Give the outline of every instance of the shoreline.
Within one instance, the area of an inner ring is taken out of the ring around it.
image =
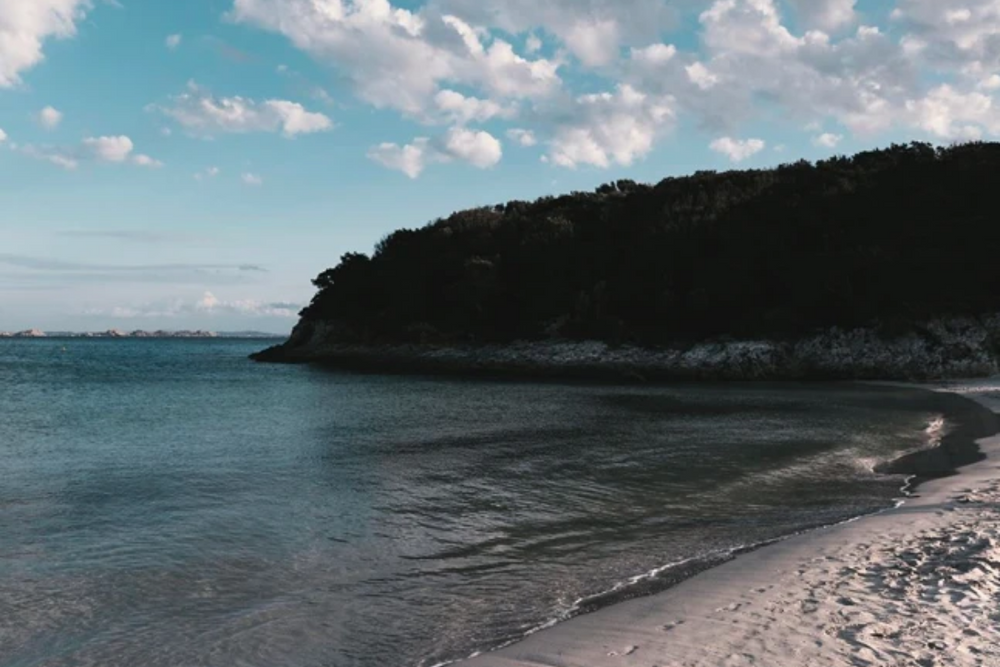
[[[335,323],[300,320],[287,341],[249,355],[252,360],[265,363],[311,364],[364,373],[448,375],[453,376],[531,379],[587,379],[601,381],[712,381],[829,380],[933,382],[948,378],[989,377],[1000,373],[1000,314],[982,319],[958,318],[932,320],[906,333],[889,336],[876,328],[832,329],[792,340],[741,340],[721,339],[653,347],[630,344],[615,345],[599,340],[517,340],[504,343],[452,343],[356,342]]]
[[[988,602],[1000,592],[1000,472],[1000,383],[999,379],[911,387],[941,392],[986,408],[944,436],[939,447],[900,457],[881,472],[899,473],[898,465],[917,466],[903,490],[907,495],[894,507],[734,552],[738,555],[654,595],[627,600],[547,626],[503,648],[447,664],[463,667],[588,667],[601,664],[653,667],[708,667],[764,664],[773,667],[808,665],[938,665],[946,655],[948,664],[991,665],[1000,661],[1000,615]],[[927,470],[950,459],[956,445],[960,452],[951,472]],[[963,440],[980,454],[970,458]]]

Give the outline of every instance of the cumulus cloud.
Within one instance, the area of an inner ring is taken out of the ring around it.
[[[82,21],[93,4],[90,0],[6,0],[0,3],[0,88],[20,84],[22,73],[36,65],[44,59],[43,47],[46,40],[52,38],[61,39],[70,38],[76,34],[77,24]]]
[[[733,162],[741,162],[764,150],[766,144],[763,140],[755,139],[740,140],[729,137],[722,137],[711,142],[710,149],[729,158]]]
[[[272,317],[293,318],[297,316],[301,306],[288,303],[268,303],[250,299],[242,299],[227,301],[221,300],[210,292],[205,292],[203,296],[193,304],[194,310],[211,314],[226,313],[257,317]]]
[[[578,97],[565,113],[571,120],[556,127],[547,158],[556,165],[569,168],[585,165],[608,167],[613,164],[628,166],[651,151],[656,140],[672,127],[675,119],[673,100],[670,96],[650,96],[628,85],[622,85],[615,91]]]
[[[529,130],[521,128],[512,128],[507,131],[507,137],[516,143],[524,147],[531,147],[537,145],[537,140],[535,134]]]
[[[643,63],[649,65],[661,65],[670,61],[677,55],[677,49],[674,45],[661,43],[651,45],[641,48],[635,48],[631,49],[631,59],[636,62]]]
[[[958,140],[976,140],[981,138],[983,134],[1000,135],[1000,109],[993,97],[979,92],[970,92],[964,93],[947,84],[942,84],[934,89],[924,98],[908,102],[906,108],[910,121],[939,139]]]
[[[817,28],[827,31],[832,31],[850,24],[856,20],[855,8],[858,0],[789,0],[790,4],[794,7],[803,23],[810,28]]]
[[[40,124],[47,129],[54,129],[59,125],[63,117],[63,114],[51,106],[47,106],[37,113],[37,119]]]
[[[133,150],[134,144],[129,137],[123,135],[119,136],[86,137],[82,143],[84,148],[88,151],[98,160],[108,162],[124,162]]]
[[[134,164],[141,167],[154,168],[160,168],[164,166],[164,163],[149,156],[144,154],[137,154],[131,158],[133,163]]]
[[[390,169],[400,171],[411,178],[416,178],[421,174],[428,164],[458,161],[464,162],[480,169],[488,169],[499,163],[503,154],[501,142],[486,131],[474,131],[459,126],[450,130],[443,136],[432,140],[426,137],[419,137],[409,144],[400,146],[394,143],[384,143],[369,149],[368,158]]]
[[[442,90],[435,97],[435,103],[438,111],[452,122],[462,124],[473,122],[482,123],[494,118],[510,118],[516,113],[516,109],[510,106],[506,107],[494,101],[468,97],[452,90]]]
[[[502,158],[502,143],[486,131],[474,131],[463,128],[456,128],[448,132],[444,138],[442,150],[445,155],[455,159],[461,160],[481,169],[486,169],[494,166],[499,163]]]
[[[221,299],[211,292],[206,290],[200,297],[184,299],[180,298],[137,305],[119,306],[108,309],[90,309],[84,313],[91,316],[113,317],[120,319],[167,319],[196,316],[210,317],[227,315],[254,318],[296,318],[302,306],[287,302],[270,302],[253,299]]]
[[[891,16],[894,22],[903,27],[909,34],[907,39],[912,54],[921,56],[937,67],[968,68],[984,70],[995,69],[1000,63],[1000,49],[997,37],[1000,33],[1000,7],[995,0],[898,0],[897,5]]]
[[[54,147],[39,147],[32,145],[19,146],[18,150],[27,156],[46,161],[69,170],[74,170],[83,162],[122,163],[128,162],[141,167],[162,167],[163,163],[147,155],[141,154],[133,155],[134,143],[127,135],[113,136],[85,137],[78,146],[66,148]]]
[[[230,19],[282,34],[299,48],[344,73],[362,99],[379,108],[393,108],[415,117],[427,117],[434,108],[434,100],[446,82],[479,88],[490,98],[532,98],[551,94],[561,83],[558,73],[559,63],[540,58],[530,59],[516,53],[510,43],[444,9],[423,7],[419,12],[395,7],[386,0],[234,0]]]
[[[504,121],[528,134],[502,129],[514,144],[543,143],[549,163],[563,167],[628,165],[648,154],[679,120],[686,119],[712,137],[736,137],[751,122],[774,117],[799,127],[836,125],[857,136],[873,137],[893,129],[941,139],[999,136],[994,96],[1000,91],[1000,11],[997,0],[894,0],[891,15],[879,26],[864,23],[884,15],[859,11],[858,0],[708,0],[672,2],[641,0],[433,0],[405,4],[398,0],[232,0],[231,21],[284,35],[293,45],[341,73],[362,100],[378,108],[391,108],[419,122],[460,127]],[[448,149],[447,136],[376,146],[369,151],[370,158],[415,178],[430,163],[453,160],[477,163]],[[694,25],[697,40],[663,42],[674,27]],[[825,148],[834,141],[816,129],[807,137]],[[582,87],[610,92],[581,95]]]
[[[831,119],[862,135],[881,132],[899,123],[905,102],[921,94],[919,71],[898,40],[875,27],[863,25],[837,40],[819,29],[796,35],[787,27],[776,0],[715,0],[699,17],[704,48],[697,52],[681,52],[657,64],[634,53],[624,66],[625,77],[631,84],[651,92],[668,92],[676,97],[678,107],[710,132],[728,134],[772,109],[796,121],[821,121]]]
[[[185,92],[172,98],[168,105],[154,107],[174,120],[190,132],[205,135],[220,133],[280,132],[286,137],[291,138],[296,136],[330,130],[333,126],[332,120],[324,114],[306,110],[302,105],[291,101],[270,99],[260,102],[238,96],[217,98],[205,89],[190,81]]]
[[[831,133],[824,133],[812,139],[815,146],[827,148],[835,148],[842,140],[844,136]]]
[[[368,151],[368,158],[390,169],[400,171],[412,179],[419,177],[426,165],[430,140],[425,137],[417,137],[412,143],[401,146],[395,143],[386,142],[372,148]]]
[[[616,59],[622,46],[641,46],[658,40],[659,36],[677,25],[680,16],[675,3],[653,2],[646,0],[548,0],[541,2],[534,0],[432,0],[432,9],[454,14],[473,24],[489,25],[506,32],[516,34],[541,29],[556,37],[586,67],[599,67],[607,65]]]
[[[261,176],[252,173],[246,172],[241,175],[241,179],[243,183],[249,186],[256,187],[263,185],[263,180]]]
[[[173,50],[177,49],[181,43],[183,38],[181,34],[173,34],[168,36],[165,40],[165,44],[168,49]]]

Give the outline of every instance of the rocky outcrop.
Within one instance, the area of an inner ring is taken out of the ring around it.
[[[357,370],[473,374],[477,373],[543,376],[688,380],[857,379],[923,380],[993,375],[1000,371],[997,352],[1000,347],[1000,315],[986,318],[935,320],[890,338],[874,329],[832,330],[796,341],[710,341],[677,348],[650,348],[609,345],[601,342],[549,341],[518,342],[502,345],[363,345],[345,342],[336,323],[301,321],[285,343],[253,355],[257,361],[288,363],[320,362]]]

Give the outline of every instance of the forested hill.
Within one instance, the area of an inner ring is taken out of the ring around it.
[[[944,148],[915,143],[812,163],[802,161],[768,170],[702,172],[649,185],[623,180],[586,192],[462,211],[418,229],[399,230],[381,241],[372,255],[348,254],[314,281],[319,293],[302,313],[304,322],[335,322],[340,342],[373,344],[409,342],[462,343],[548,338],[656,345],[723,336],[789,338],[832,326],[897,328],[932,317],[1000,312],[1000,143],[973,143]]]

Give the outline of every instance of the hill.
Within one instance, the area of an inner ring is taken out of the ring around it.
[[[586,192],[462,211],[419,228],[399,230],[380,241],[371,256],[352,252],[313,281],[318,290],[290,342],[257,358],[270,361],[317,357],[299,349],[338,346],[354,349],[394,346],[497,346],[519,341],[588,341],[644,349],[680,349],[719,337],[790,344],[832,329],[868,330],[886,341],[910,335],[932,336],[930,322],[959,317],[983,325],[983,317],[1000,311],[1000,273],[994,257],[1000,245],[1000,229],[994,196],[1000,181],[1000,143],[972,143],[943,148],[914,143],[811,163],[801,161],[772,169],[698,173],[649,185],[623,180]]]

